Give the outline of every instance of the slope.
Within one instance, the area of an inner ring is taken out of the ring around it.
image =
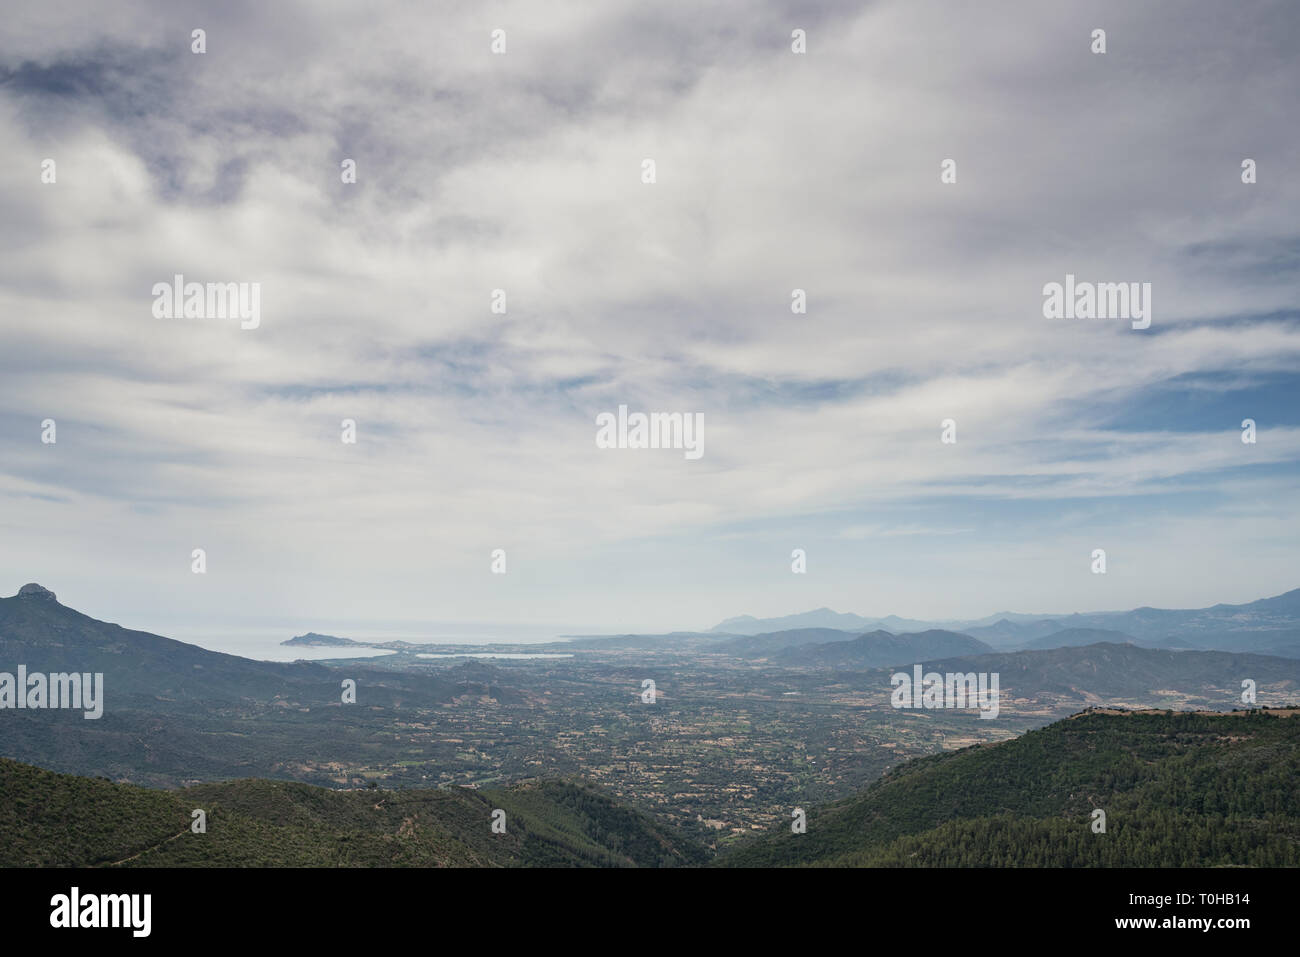
[[[291,782],[248,779],[163,791],[56,773],[0,758],[0,866],[590,866],[670,866],[703,862],[707,852],[690,836],[678,833],[586,786],[560,781],[531,782],[500,790],[332,790]],[[194,808],[206,811],[206,833],[194,834],[190,828]],[[506,833],[491,832],[493,810],[505,810]]]
[[[806,834],[778,833],[739,847],[722,861],[731,866],[811,865],[834,866],[1297,866],[1300,858],[1300,709],[1212,714],[1196,712],[1085,712],[1009,741],[908,761],[853,798],[809,811]],[[1106,812],[1106,832],[1095,833],[1092,826],[1094,809]]]

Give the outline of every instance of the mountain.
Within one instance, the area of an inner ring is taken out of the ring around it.
[[[1098,643],[1093,645],[922,660],[926,672],[950,673],[988,672],[998,674],[1003,698],[1056,698],[1055,707],[1080,708],[1103,703],[1154,704],[1163,700],[1185,707],[1225,709],[1240,705],[1243,679],[1255,680],[1258,690],[1293,699],[1300,686],[1300,661],[1280,657],[1215,651],[1177,651],[1137,647],[1131,644]]]
[[[1081,628],[1068,628],[1031,640],[1024,645],[1024,650],[1048,650],[1057,648],[1089,645],[1099,643],[1138,643],[1133,637],[1120,632],[1103,629]]]
[[[290,782],[248,779],[163,791],[56,773],[0,758],[0,867],[189,866],[263,867],[408,866],[670,866],[702,863],[708,852],[690,835],[679,833],[587,786],[559,781],[523,783],[503,790],[435,789],[337,791]],[[206,811],[206,833],[191,832],[192,810]],[[492,814],[497,808],[505,812],[505,833],[491,832]]]
[[[1015,621],[1004,617],[991,624],[966,628],[963,632],[982,640],[998,649],[1011,649],[1022,648],[1032,641],[1063,630],[1063,625],[1051,619],[1027,621]]]
[[[733,638],[715,645],[711,650],[743,657],[763,657],[780,650],[807,645],[846,641],[856,638],[861,633],[828,628],[803,628]]]
[[[1265,654],[1300,659],[1300,629],[1285,635],[1279,635],[1271,640],[1263,640],[1252,642],[1252,650]]]
[[[396,671],[361,662],[348,663],[345,671],[309,662],[279,663],[252,661],[94,619],[59,603],[54,592],[32,583],[0,602],[0,674],[14,675],[24,665],[28,674],[102,673],[103,714],[89,721],[79,709],[6,709],[0,712],[0,754],[69,773],[102,775],[160,786],[239,776],[313,773],[330,780],[329,763],[347,761],[361,764],[376,751],[375,737],[412,710],[445,707],[467,696],[517,702],[521,695],[497,675],[485,680],[483,671]],[[342,702],[342,680],[356,682],[358,703],[354,708]]]
[[[996,745],[983,745],[905,762],[854,797],[808,811],[806,833],[779,832],[739,846],[721,862],[733,866],[970,866],[1129,867],[1300,866],[1300,709],[1213,714],[1166,712],[1128,713],[1086,712]],[[1105,812],[1105,833],[1093,832],[1095,809]]]
[[[821,628],[860,633],[874,625],[874,620],[866,619],[854,614],[840,614],[828,608],[820,608],[809,612],[771,619],[759,619],[746,615],[728,619],[715,626],[711,631],[740,635],[750,635],[802,629]]]
[[[212,651],[172,639],[100,621],[60,604],[53,592],[36,584],[27,584],[13,597],[0,600],[0,671],[8,671],[22,663],[29,673],[103,673],[107,699],[111,702],[140,697],[171,704],[182,703],[286,700],[294,702],[338,702],[338,671],[319,664],[263,662]],[[413,681],[359,662],[348,667],[355,681],[362,673],[371,681],[367,699],[372,703],[421,702],[432,704],[449,700],[457,694],[454,683],[424,675]]]
[[[175,700],[203,700],[271,697],[288,686],[332,682],[334,673],[320,665],[260,662],[207,650],[186,643],[96,620],[58,603],[55,593],[37,584],[27,584],[13,597],[0,600],[0,671],[11,671],[21,663],[30,672],[103,673],[108,701],[128,694]]]
[[[788,647],[771,655],[771,661],[785,666],[857,670],[913,663],[944,656],[979,655],[993,651],[989,645],[970,636],[941,630],[931,630],[914,634],[897,635],[884,631],[875,631],[851,640],[842,640],[804,646]]]
[[[923,621],[893,617],[871,619],[824,609],[779,618],[757,619],[747,615],[726,620],[712,630],[751,635],[797,628],[821,627],[860,631],[883,628],[897,634],[939,629],[961,632],[1000,648],[1024,647],[1028,642],[1066,629],[1088,628],[1122,632],[1137,641],[1160,647],[1190,647],[1231,651],[1248,651],[1300,658],[1300,588],[1240,605],[1219,604],[1202,609],[1160,609],[1144,607],[1126,611],[1033,615],[1003,611],[983,619]]]
[[[1144,607],[1124,612],[1110,612],[1056,616],[1057,622],[1064,627],[1079,627],[1118,630],[1140,639],[1163,645],[1176,641],[1186,645],[1208,649],[1275,652],[1300,646],[1300,588],[1284,594],[1239,605],[1218,604],[1208,608],[1187,610]]]

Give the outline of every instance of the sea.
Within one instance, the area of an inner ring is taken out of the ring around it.
[[[178,622],[165,627],[149,627],[149,631],[210,650],[262,661],[288,662],[297,660],[354,659],[377,657],[394,653],[386,649],[331,647],[285,646],[280,643],[296,635],[312,632],[360,641],[384,642],[398,640],[421,644],[470,645],[479,647],[472,657],[495,657],[519,659],[555,657],[555,653],[494,652],[481,646],[539,644],[571,640],[573,636],[626,633],[626,629],[600,630],[582,626],[437,622],[412,626],[398,626],[370,623],[334,624],[314,623],[276,628],[256,625],[214,627]],[[429,653],[421,657],[461,656]]]

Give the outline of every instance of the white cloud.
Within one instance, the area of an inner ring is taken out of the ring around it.
[[[1225,323],[1294,309],[1297,185],[1282,173],[1298,134],[1266,105],[1300,70],[1281,38],[1291,13],[1254,7],[1226,29],[1172,4],[1101,6],[1094,16],[1028,3],[965,6],[889,2],[847,9],[495,5],[430,17],[402,4],[281,10],[128,6],[112,18],[72,7],[19,6],[0,48],[0,160],[17,174],[0,185],[0,371],[2,576],[84,594],[89,612],[160,605],[220,618],[236,597],[251,613],[628,621],[668,627],[825,603],[872,613],[977,614],[1042,593],[1082,608],[1103,600],[1087,582],[1062,585],[1051,557],[1072,550],[1066,530],[1027,518],[1009,555],[1028,556],[1000,594],[978,566],[993,503],[1143,498],[1176,511],[1146,543],[1139,604],[1194,602],[1182,528],[1219,529],[1234,552],[1224,589],[1288,587],[1278,548],[1247,535],[1233,510],[1263,494],[1275,511],[1246,526],[1265,536],[1294,490],[1300,431],[1275,421],[1257,447],[1241,447],[1228,420],[1115,432],[1100,410],[1143,406],[1152,388],[1195,373],[1235,385],[1293,373],[1300,346],[1296,322]],[[1114,324],[1043,320],[1040,287],[1066,274],[1154,283],[1156,318],[1147,336]],[[595,449],[594,415],[617,406],[705,413],[705,459]],[[260,281],[263,328],[151,317],[149,287],[179,272],[199,281]],[[890,539],[892,589],[877,595],[861,584],[877,557],[845,551],[802,592],[768,584],[799,527],[844,543]],[[202,541],[214,558],[201,588],[188,573],[188,551]],[[877,513],[941,502],[946,514],[896,521]],[[492,547],[512,551],[506,583],[485,573]],[[1093,19],[1106,21],[1111,53],[1086,52]],[[1244,154],[1260,160],[1261,183],[1242,187],[1236,170]],[[956,560],[933,533],[970,528]],[[938,444],[940,418],[959,420],[958,446]],[[788,52],[792,26],[809,28],[808,56]],[[59,445],[40,446],[38,422],[59,420]],[[191,27],[208,29],[209,54],[187,52]],[[507,28],[509,54],[488,53],[488,31]],[[359,421],[360,445],[337,441],[343,417]],[[939,184],[939,160],[958,159],[958,185]],[[36,179],[45,155],[59,160],[57,186]],[[792,288],[808,290],[809,315],[790,314]],[[343,157],[358,160],[358,185],[338,182]],[[507,289],[509,314],[489,313],[492,289]],[[659,183],[639,182],[642,158],[656,159]],[[935,597],[932,566],[953,576]]]

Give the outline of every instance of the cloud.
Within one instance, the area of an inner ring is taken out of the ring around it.
[[[1289,47],[1297,15],[1284,5],[1251,4],[1230,16],[1209,4],[1103,4],[1086,12],[1029,4],[878,4],[471,5],[433,16],[407,5],[126,5],[109,18],[92,6],[19,4],[0,44],[0,155],[14,175],[0,185],[0,444],[0,519],[8,544],[0,571],[19,584],[34,577],[95,609],[223,616],[237,597],[250,614],[626,622],[671,627],[824,604],[872,613],[977,615],[1049,592],[1067,607],[1114,606],[1090,578],[1059,580],[1085,543],[1158,510],[1162,523],[1128,585],[1136,604],[1196,603],[1201,580],[1181,566],[1192,526],[1222,542],[1231,560],[1208,600],[1243,600],[1292,586],[1293,557],[1271,540],[1295,491],[1300,435],[1295,415],[1297,184],[1285,172],[1299,134],[1273,107],[1300,77]],[[1044,320],[1041,287],[1069,273],[1091,280],[1152,282],[1156,317],[1145,334],[1121,322]],[[617,408],[705,413],[705,458],[596,449],[595,415]],[[178,273],[191,280],[261,283],[263,325],[152,318],[150,287]],[[804,541],[819,577],[788,583],[792,540]],[[207,580],[188,574],[188,551],[201,545],[212,555]],[[990,583],[992,541],[998,556],[1033,556]],[[486,571],[494,547],[512,554],[506,581]],[[1243,446],[1238,422],[1258,418],[1260,442]],[[958,445],[939,443],[940,420],[958,420]],[[58,445],[40,445],[40,421],[58,420]],[[1217,404],[1178,400],[1213,381]],[[1096,25],[1109,31],[1105,57],[1087,49]],[[358,445],[339,442],[341,419],[358,421]],[[1259,183],[1239,182],[1243,157],[1258,160]],[[808,54],[789,52],[794,27],[808,30]],[[939,183],[942,159],[957,160],[957,184]],[[207,54],[189,52],[193,28],[207,30]],[[507,30],[506,56],[488,50],[494,28]],[[45,157],[58,161],[56,185],[38,178]],[[794,288],[807,291],[807,315],[790,312]],[[339,181],[345,158],[357,161],[357,184]],[[490,311],[493,289],[507,291],[507,313]],[[643,159],[656,161],[657,183],[640,182]],[[863,584],[869,574],[892,580],[880,594]]]

